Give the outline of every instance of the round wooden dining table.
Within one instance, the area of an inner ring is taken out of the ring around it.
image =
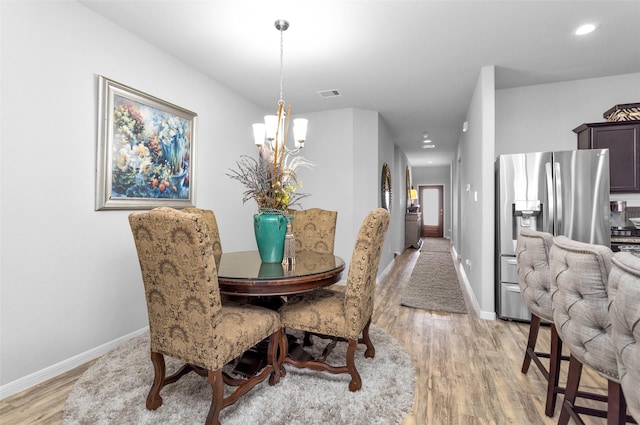
[[[296,251],[295,263],[287,266],[277,263],[262,263],[258,251],[224,252],[216,263],[218,270],[218,280],[220,292],[227,295],[265,297],[272,297],[297,294],[310,291],[339,282],[346,263],[339,257],[332,254],[323,254],[307,251]]]
[[[224,252],[216,261],[220,293],[232,297],[235,301],[253,303],[276,310],[282,305],[284,296],[297,294],[328,286],[338,282],[345,267],[345,263],[340,257],[329,254],[323,254],[307,251],[296,251],[295,263],[285,266],[280,263],[262,263],[258,251]],[[266,365],[266,352],[268,344],[266,340],[240,356],[234,368],[234,372],[248,377],[254,375]],[[310,357],[296,340],[289,335],[288,340],[289,355],[302,359],[309,359]]]

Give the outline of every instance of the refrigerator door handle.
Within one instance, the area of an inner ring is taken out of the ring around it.
[[[563,234],[564,230],[563,210],[562,191],[561,172],[560,163],[554,161],[555,187],[554,195],[556,204],[556,207],[554,217],[554,235],[558,235]]]
[[[518,285],[507,285],[505,288],[506,291],[520,294],[521,292],[520,286]]]
[[[544,229],[545,232],[554,234],[554,230],[555,220],[553,212],[555,208],[554,202],[553,177],[552,167],[550,161],[545,164],[546,173],[547,193],[547,206],[544,212],[545,216],[543,223],[546,221],[546,225]]]

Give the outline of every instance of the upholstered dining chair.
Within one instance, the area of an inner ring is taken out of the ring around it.
[[[212,399],[205,425],[218,425],[220,410],[234,403],[243,395],[269,376],[269,384],[274,385],[281,379],[285,342],[280,317],[276,311],[252,305],[221,304],[212,244],[207,232],[208,228],[202,215],[183,212],[165,207],[149,211],[130,214],[129,220],[138,255],[146,297],[150,331],[150,355],[155,374],[146,402],[147,409],[154,410],[162,405],[161,389],[192,371],[206,377],[212,389]],[[268,341],[267,365],[255,376],[248,378],[232,377],[222,370],[224,366],[267,337]],[[174,375],[166,377],[164,355],[186,362]],[[236,388],[225,398],[223,383]]]
[[[612,337],[617,356],[618,371],[622,388],[630,413],[640,423],[640,259],[629,253],[621,252],[615,254],[612,259],[613,266],[609,278],[609,313],[612,324]]]
[[[623,424],[626,420],[626,402],[620,385],[616,355],[611,336],[611,323],[608,312],[608,278],[612,265],[612,251],[604,246],[575,241],[563,236],[556,236],[550,251],[550,265],[553,315],[556,328],[561,339],[570,352],[569,368],[565,393],[558,424],[566,425],[571,417],[578,423],[584,423],[579,415],[606,416],[608,424]],[[608,380],[608,394],[604,396],[593,394],[578,392],[582,369],[585,365]],[[603,401],[608,405],[606,411],[588,408],[575,404],[578,395],[596,400]]]
[[[318,208],[312,208],[304,210],[291,210],[293,213],[293,220],[292,227],[295,243],[295,251],[309,251],[324,254],[333,254],[334,250],[337,219],[337,211],[326,210]],[[310,332],[305,332],[303,346],[309,346],[313,345]],[[341,285],[332,285],[332,289],[344,289]]]
[[[279,310],[284,327],[308,331],[332,340],[319,358],[308,360],[297,360],[290,356],[285,358],[284,362],[296,367],[324,371],[335,374],[348,373],[351,378],[349,385],[349,391],[358,391],[362,385],[361,377],[355,365],[355,354],[358,342],[366,345],[365,357],[375,357],[375,348],[369,337],[369,329],[373,311],[376,280],[380,258],[391,214],[385,209],[379,208],[370,212],[364,220],[360,228],[352,255],[348,273],[345,292],[328,289],[321,289],[291,297],[287,301]],[[327,363],[326,358],[338,341],[346,341],[348,345],[346,356],[346,365],[334,366]]]
[[[562,342],[559,337],[553,319],[549,265],[549,255],[550,249],[553,244],[553,235],[549,233],[526,229],[521,230],[517,242],[516,252],[517,266],[521,295],[531,313],[528,341],[526,347],[521,372],[526,375],[532,360],[547,381],[545,414],[550,417],[554,414],[558,392],[564,392],[564,388],[558,387],[562,348]],[[535,351],[539,331],[541,323],[550,323],[550,347],[548,352],[539,352]],[[540,360],[542,358],[549,358],[549,368]]]
[[[294,219],[292,225],[292,229],[295,240],[295,250],[298,251],[306,250],[323,254],[334,254],[334,247],[337,217],[337,211],[331,211],[318,208],[312,208],[305,210],[296,210],[293,215]]]
[[[190,207],[180,210],[184,212],[191,213],[200,214],[205,221],[208,226],[208,232],[210,240],[211,241],[214,255],[217,258],[222,255],[222,245],[217,222],[215,214],[212,210],[203,209],[194,207]]]

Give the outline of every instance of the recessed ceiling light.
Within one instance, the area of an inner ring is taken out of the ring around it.
[[[424,149],[436,148],[435,147],[435,145],[431,144],[426,144],[421,147]]]
[[[594,24],[584,24],[576,29],[575,32],[576,35],[583,35],[588,34],[592,32],[596,29],[596,25]]]

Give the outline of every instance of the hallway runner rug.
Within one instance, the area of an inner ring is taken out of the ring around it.
[[[425,310],[467,314],[468,312],[450,252],[421,252],[419,256],[409,281],[402,295],[401,305]]]
[[[426,238],[422,238],[423,242],[422,246],[420,250],[422,252],[450,252],[451,247],[450,246],[450,240],[445,238],[432,238],[428,237]]]

